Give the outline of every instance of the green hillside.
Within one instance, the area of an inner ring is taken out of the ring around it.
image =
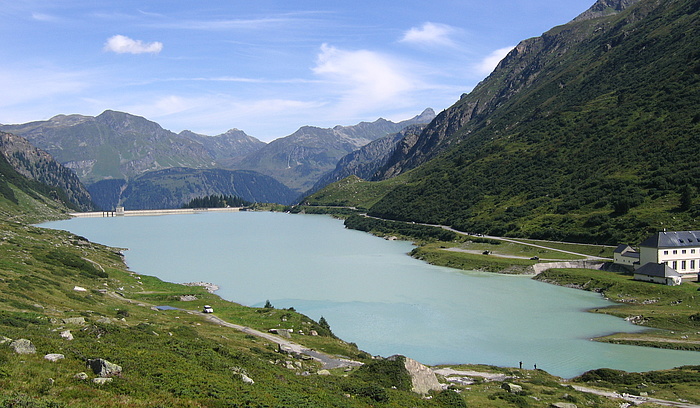
[[[450,225],[464,231],[502,235],[599,243],[636,242],[649,233],[665,228],[673,230],[696,229],[700,207],[695,203],[700,179],[700,159],[696,152],[700,142],[700,12],[696,1],[684,0],[659,2],[642,0],[620,13],[607,17],[575,21],[519,45],[473,93],[462,98],[421,135],[420,150],[414,148],[413,159],[429,155],[431,149],[445,152],[407,175],[406,183],[395,188],[368,211],[372,216]],[[493,101],[454,133],[435,133],[440,120],[473,112],[490,94]]]

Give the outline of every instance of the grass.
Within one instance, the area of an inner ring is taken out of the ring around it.
[[[602,293],[605,297],[618,304],[610,307],[592,310],[595,312],[608,314],[628,319],[637,324],[659,330],[634,334],[618,334],[602,338],[597,340],[624,344],[643,345],[663,348],[700,350],[696,343],[700,341],[700,285],[695,282],[685,282],[679,286],[669,286],[633,280],[633,276],[609,272],[584,269],[551,269],[540,274],[535,278],[542,281]]]

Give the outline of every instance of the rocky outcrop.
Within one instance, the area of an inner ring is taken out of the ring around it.
[[[51,354],[47,354],[44,356],[44,360],[45,359],[52,362],[56,362],[65,358],[64,354],[52,353]]]
[[[443,389],[443,386],[439,383],[435,374],[430,368],[410,358],[405,358],[405,367],[411,377],[412,385],[412,391],[421,394],[427,394],[431,391],[438,391]]]
[[[122,367],[100,358],[95,359],[89,359],[86,364],[93,372],[96,375],[100,377],[109,377],[117,375],[120,375],[122,371]]]

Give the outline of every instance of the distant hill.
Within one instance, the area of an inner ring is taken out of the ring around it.
[[[104,180],[90,186],[90,191],[101,208],[108,210],[114,209],[118,205],[123,205],[127,210],[179,208],[193,199],[213,195],[234,195],[251,202],[290,204],[297,198],[297,194],[273,178],[252,171],[213,169],[170,168],[146,173],[130,180]]]
[[[396,123],[381,118],[373,122],[365,122],[352,126],[337,126],[331,129],[306,126],[286,137],[274,140],[256,152],[247,156],[239,163],[231,166],[234,168],[251,170],[272,176],[301,194],[312,187],[323,174],[333,169],[341,158],[375,140],[398,132],[411,125],[430,122],[435,116],[434,110],[428,108],[419,115],[411,119]]]
[[[8,190],[7,183],[9,181],[19,188],[25,188],[26,193],[38,192],[60,202],[64,205],[75,210],[88,211],[94,209],[95,207],[88,192],[74,173],[57,162],[45,151],[35,148],[24,138],[8,133],[0,132],[0,155],[8,167],[22,176],[37,183],[28,182],[13,174],[4,174],[5,192],[12,196],[11,190]]]
[[[451,225],[465,231],[504,235],[598,243],[635,242],[653,231],[696,229],[700,209],[695,202],[700,184],[700,157],[695,153],[700,143],[700,4],[696,1],[600,0],[587,12],[571,22],[520,43],[483,82],[431,122],[418,139],[403,139],[376,179],[385,179],[399,175],[403,179],[369,210],[369,214],[393,219]]]

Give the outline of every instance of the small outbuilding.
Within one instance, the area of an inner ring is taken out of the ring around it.
[[[629,245],[624,244],[620,244],[614,251],[613,256],[614,260],[614,264],[625,266],[630,270],[640,263],[640,253],[635,250]]]
[[[635,280],[658,283],[670,286],[676,286],[681,284],[682,280],[682,275],[665,263],[647,263],[635,271],[634,276]]]

